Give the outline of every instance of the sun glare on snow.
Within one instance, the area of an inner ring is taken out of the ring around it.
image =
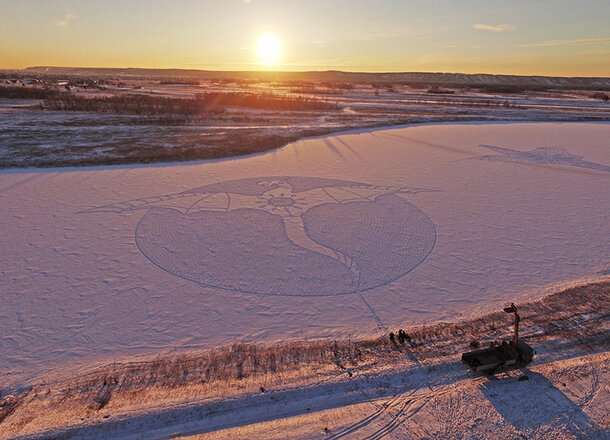
[[[279,54],[280,46],[279,41],[275,35],[267,33],[260,36],[258,40],[258,52],[261,62],[268,64],[273,64],[277,62]]]

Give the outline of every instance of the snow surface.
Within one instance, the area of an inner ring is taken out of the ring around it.
[[[608,357],[604,355],[591,355],[568,360],[553,362],[520,371],[529,377],[527,381],[518,381],[519,373],[514,372],[498,377],[473,377],[459,364],[435,366],[425,373],[416,369],[369,378],[358,385],[348,379],[341,387],[321,386],[309,395],[302,391],[274,396],[270,394],[257,402],[255,397],[249,407],[227,402],[200,412],[195,411],[172,414],[179,422],[171,428],[150,429],[156,423],[151,416],[138,427],[140,435],[119,436],[125,439],[146,438],[217,439],[245,438],[250,439],[435,439],[593,439],[606,440],[610,438],[604,408],[609,395],[608,388],[601,385],[608,376]],[[79,438],[101,438],[113,431],[92,430]],[[312,411],[302,410],[306,404]]]
[[[296,142],[280,150],[244,158],[175,165],[136,166],[6,171],[0,173],[0,274],[0,382],[10,385],[26,382],[41,374],[94,363],[209,347],[238,341],[272,341],[295,337],[336,337],[373,335],[390,328],[444,319],[455,319],[498,307],[506,301],[533,297],[561,285],[608,277],[610,240],[610,182],[609,125],[584,123],[532,123],[528,124],[433,125],[339,135]]]
[[[458,363],[429,365],[426,370],[413,366],[397,371],[357,375],[354,380],[347,377],[317,386],[288,388],[268,393],[172,408],[110,421],[104,420],[77,428],[67,437],[75,439],[119,438],[125,440],[148,439],[380,439],[584,439],[607,440],[609,436],[604,406],[609,396],[608,388],[602,384],[608,379],[609,360],[607,354],[597,354],[539,365],[516,372],[503,373],[498,377],[474,376]],[[24,437],[29,440],[45,438],[44,434]],[[529,378],[526,382],[517,380],[521,372]]]

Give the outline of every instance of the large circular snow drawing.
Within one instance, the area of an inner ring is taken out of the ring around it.
[[[235,291],[261,294],[318,296],[355,293],[384,285],[405,275],[426,259],[435,244],[435,228],[428,216],[403,197],[427,190],[419,189],[383,187],[339,180],[302,177],[265,177],[229,181],[205,186],[180,193],[128,202],[105,208],[116,210],[147,209],[146,213],[138,223],[135,236],[139,249],[152,263],[173,274],[200,284]]]

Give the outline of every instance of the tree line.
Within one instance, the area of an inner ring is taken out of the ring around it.
[[[191,98],[175,98],[145,95],[135,95],[103,96],[87,97],[75,94],[59,94],[44,99],[43,107],[50,110],[75,111],[106,112],[122,114],[163,115],[169,114],[173,115],[194,116],[206,113],[221,113],[228,107],[244,107],[263,110],[284,111],[323,111],[336,110],[338,105],[321,100],[298,96],[279,96],[269,93],[260,94],[248,93],[219,93],[199,94]]]

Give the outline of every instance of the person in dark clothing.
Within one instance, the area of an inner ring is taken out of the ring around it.
[[[404,344],[405,338],[405,332],[401,329],[400,328],[398,335],[398,339],[400,343],[400,344]]]

